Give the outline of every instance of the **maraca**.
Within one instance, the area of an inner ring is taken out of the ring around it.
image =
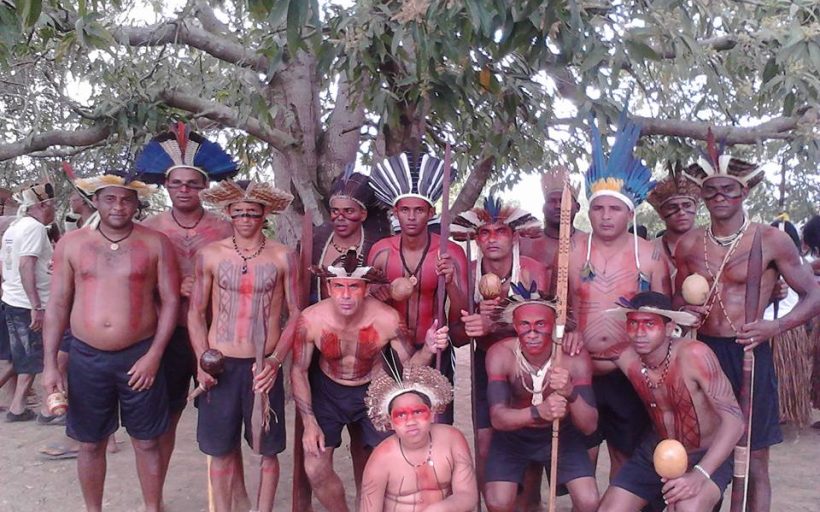
[[[654,467],[657,474],[663,478],[668,479],[673,479],[681,476],[686,473],[688,465],[688,456],[686,450],[680,442],[674,439],[666,439],[658,443],[654,451],[653,458]]]
[[[213,349],[209,349],[202,354],[200,358],[199,364],[203,371],[214,377],[220,375],[224,370],[224,356],[219,350]],[[201,384],[189,394],[188,399],[189,401],[194,399],[206,391],[207,391]]]
[[[498,275],[491,273],[486,273],[481,278],[479,282],[479,292],[484,299],[489,300],[497,298],[501,295],[502,287],[502,282]]]
[[[704,305],[708,298],[710,287],[708,281],[701,274],[694,274],[690,275],[683,281],[681,291],[683,297],[688,304],[693,305]]]
[[[397,302],[405,301],[410,298],[416,285],[411,278],[404,277],[400,277],[390,282],[390,294],[392,299]]]

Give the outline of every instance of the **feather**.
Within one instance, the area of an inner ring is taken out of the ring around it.
[[[370,185],[379,200],[390,206],[394,206],[399,199],[410,195],[424,197],[432,206],[440,197],[442,192],[443,174],[443,162],[439,159],[429,155],[414,157],[409,151],[386,159],[376,164],[370,176]]]
[[[238,171],[238,166],[231,156],[225,152],[221,146],[208,140],[199,133],[190,131],[184,123],[180,122],[170,130],[157,135],[143,147],[134,164],[141,178],[145,181],[151,183],[164,183],[168,170],[175,166],[187,166],[200,171],[210,180],[219,181],[233,177]]]
[[[177,127],[176,140],[180,150],[184,162],[185,157],[188,139],[187,132],[187,128],[184,122],[178,120]]]
[[[719,154],[714,134],[710,128],[708,128],[706,140],[707,144],[707,151],[708,159],[716,169],[718,166],[719,158]]]

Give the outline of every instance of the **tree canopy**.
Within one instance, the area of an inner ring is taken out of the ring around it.
[[[9,184],[58,168],[59,159],[69,159],[80,173],[127,166],[144,141],[176,119],[191,121],[203,132],[227,128],[227,142],[249,175],[273,173],[278,186],[293,191],[298,198],[292,213],[280,227],[295,237],[297,213],[308,210],[320,222],[324,197],[334,176],[357,157],[366,164],[397,152],[425,147],[438,154],[451,142],[462,186],[453,206],[459,211],[474,204],[489,179],[504,188],[524,174],[562,163],[582,173],[588,160],[588,128],[591,117],[612,132],[617,114],[629,100],[630,113],[643,125],[638,154],[659,170],[666,160],[692,161],[710,126],[732,153],[756,161],[775,161],[786,175],[786,207],[809,213],[820,189],[816,172],[820,151],[820,8],[814,0],[699,1],[695,0],[618,1],[502,0],[365,0],[351,1],[287,0],[182,0],[169,9],[162,0],[0,0],[0,103],[2,107],[0,165]],[[772,213],[778,209],[776,182],[758,195],[757,203]]]

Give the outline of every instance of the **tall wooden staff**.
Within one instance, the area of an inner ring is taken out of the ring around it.
[[[479,448],[478,444],[477,427],[477,405],[476,401],[477,393],[476,373],[475,364],[476,342],[475,338],[470,338],[470,364],[471,386],[471,402],[474,452],[477,458]],[[475,274],[481,269],[473,270],[471,258],[472,233],[468,233],[465,247],[467,266],[468,313],[473,316],[476,308],[475,304],[474,287]],[[481,492],[479,492],[476,510],[481,512]]]
[[[440,226],[439,257],[446,255],[448,252],[450,225],[450,216],[449,199],[451,176],[451,148],[448,142],[445,149],[443,185],[442,190],[442,210],[440,218]],[[446,292],[446,283],[444,275],[438,276],[437,297],[437,307],[438,327],[440,328],[446,324],[445,300]],[[441,350],[436,355],[436,369],[441,372]]]
[[[304,452],[302,442],[304,427],[300,413],[295,408],[294,429],[292,495],[292,512],[300,512],[309,509],[312,499],[311,492],[304,466]],[[308,307],[310,300],[311,276],[309,269],[312,263],[313,241],[313,226],[311,214],[306,211],[303,218],[302,235],[300,254],[300,269],[301,301],[300,308]],[[321,290],[317,286],[317,292],[321,295]]]
[[[753,350],[744,351],[740,396],[740,407],[743,415],[745,427],[744,432],[734,450],[734,465],[730,512],[742,512],[746,510],[748,491],[748,477],[750,453],[751,427],[755,355]],[[745,302],[745,320],[747,324],[756,321],[759,309],[760,289],[762,273],[762,244],[759,228],[754,235],[748,260]]]
[[[553,348],[551,356],[552,360],[551,368],[555,368],[559,364],[563,349],[562,345],[567,318],[568,306],[567,301],[569,256],[570,250],[572,198],[569,183],[565,180],[563,186],[561,202],[558,254],[557,281],[556,294],[557,301]],[[560,425],[560,419],[554,419],[552,426],[552,436],[549,483],[549,512],[556,512],[557,469]]]

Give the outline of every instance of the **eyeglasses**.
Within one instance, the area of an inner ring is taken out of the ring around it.
[[[180,189],[184,187],[190,190],[202,190],[208,187],[201,183],[190,181],[183,182],[183,181],[172,180],[166,183],[165,186],[168,189],[173,189],[171,190]]]

